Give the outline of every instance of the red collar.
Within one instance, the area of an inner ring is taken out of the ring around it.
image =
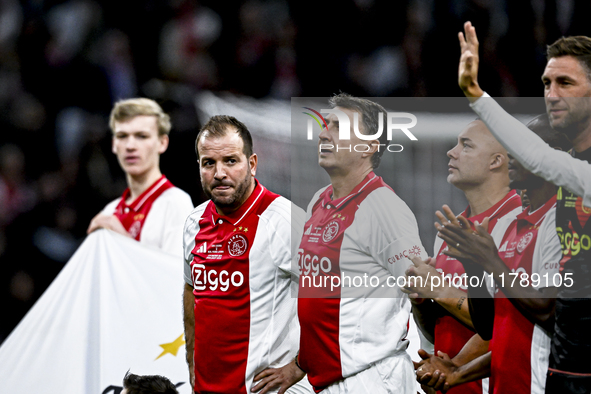
[[[156,181],[146,190],[132,202],[128,205],[125,201],[127,200],[130,195],[130,189],[128,188],[123,192],[122,199],[123,207],[128,208],[134,211],[139,211],[149,198],[162,186],[168,182],[167,178],[163,175]]]
[[[472,217],[468,217],[470,211],[470,207],[469,205],[461,215],[469,219],[469,221],[473,223],[476,221],[481,222],[484,218],[489,217],[491,220],[498,215],[502,216],[515,208],[510,208],[515,200],[519,201],[519,205],[521,205],[520,197],[515,190],[511,190],[506,196],[490,208],[483,212],[478,215]]]
[[[523,220],[533,225],[536,225],[543,220],[549,210],[556,205],[556,200],[557,198],[555,194],[553,197],[548,200],[545,204],[537,209],[537,210],[530,214],[530,206],[526,207],[524,211],[517,216],[517,220]]]
[[[337,209],[342,207],[356,195],[364,190],[367,186],[379,177],[372,171],[354,188],[350,194],[344,197],[340,198],[336,200],[332,200],[333,190],[333,186],[331,185],[327,187],[325,191],[321,195],[321,203],[323,208],[329,205]]]

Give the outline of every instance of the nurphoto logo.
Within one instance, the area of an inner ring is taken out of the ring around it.
[[[378,140],[384,132],[384,116],[386,119],[386,126],[387,140],[391,142],[395,130],[401,130],[411,141],[417,141],[417,139],[409,129],[417,125],[417,117],[411,113],[401,112],[390,112],[378,114],[378,130],[373,134],[364,134],[360,132],[359,125],[359,116],[357,112],[353,112],[354,116],[353,121],[353,131],[356,137],[363,141],[369,141]],[[302,112],[310,117],[307,123],[307,140],[313,140],[313,119],[321,129],[328,128],[327,122],[321,113],[329,114],[333,114],[337,117],[339,124],[339,141],[347,140],[351,140],[351,129],[350,120],[347,114],[336,108],[328,109],[321,109],[320,112],[308,107],[302,107],[312,112]],[[383,147],[390,152],[402,152],[403,146],[399,144],[370,144],[372,145],[378,145],[378,151]],[[319,144],[319,150],[328,149],[346,150],[351,151],[351,146],[345,147],[337,145],[336,147],[331,144]],[[364,152],[371,149],[369,144],[357,144],[353,146],[353,150],[357,152]],[[401,119],[411,120],[405,123],[394,122]]]

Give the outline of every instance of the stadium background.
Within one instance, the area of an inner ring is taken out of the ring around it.
[[[172,117],[173,129],[169,151],[162,156],[162,170],[174,184],[190,193],[196,205],[203,201],[194,152],[194,138],[202,120],[212,113],[230,112],[248,124],[255,137],[255,149],[261,157],[260,178],[270,189],[291,197],[290,170],[298,167],[292,158],[290,167],[290,97],[327,97],[339,91],[367,97],[460,97],[456,82],[458,50],[457,34],[465,20],[471,20],[477,29],[481,45],[481,78],[491,96],[534,97],[543,94],[539,78],[545,65],[545,45],[564,35],[591,34],[587,18],[591,11],[591,2],[576,0],[495,1],[491,0],[341,0],[308,2],[287,0],[186,1],[0,0],[0,302],[3,308],[0,330],[0,344],[57,274],[84,238],[89,220],[109,201],[119,196],[125,187],[124,176],[111,152],[107,117],[114,100],[141,95],[157,100]],[[431,253],[433,210],[446,201],[459,211],[466,205],[461,194],[445,182],[447,171],[445,152],[454,145],[455,136],[468,118],[460,117],[443,134],[427,136],[420,144],[380,167],[379,171],[417,214],[424,244]],[[299,193],[294,199],[305,200]]]

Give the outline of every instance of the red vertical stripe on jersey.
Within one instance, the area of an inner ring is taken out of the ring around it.
[[[533,341],[534,324],[524,316],[502,292],[498,291],[495,296],[495,314],[493,336],[489,347],[492,352],[490,385],[492,393],[531,394],[532,370],[532,347],[537,345]],[[512,272],[525,273],[531,278],[534,252],[540,224],[549,210],[556,205],[556,195],[530,216],[529,207],[509,226],[501,244],[505,246],[499,255],[507,266]]]
[[[358,206],[368,194],[377,188],[387,186],[372,171],[348,196],[332,201],[332,185],[323,192],[313,208],[311,218],[306,222],[304,234],[298,254],[298,267],[301,269],[298,306],[298,316],[301,328],[299,363],[308,374],[308,379],[317,392],[335,382],[343,379],[339,340],[340,318],[340,303],[341,289],[339,285],[331,291],[331,276],[341,276],[340,263],[341,248],[345,230],[353,223]]]

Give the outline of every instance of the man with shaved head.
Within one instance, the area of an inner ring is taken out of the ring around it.
[[[464,263],[471,276],[481,276],[485,270],[495,281],[497,290],[494,296],[494,308],[483,308],[473,305],[471,315],[480,337],[491,340],[488,353],[474,361],[458,366],[444,356],[431,358],[424,374],[434,374],[437,369],[445,376],[445,383],[439,378],[435,388],[447,388],[462,384],[468,381],[490,376],[491,392],[498,393],[532,394],[544,392],[550,351],[550,334],[553,328],[555,299],[558,289],[552,281],[544,281],[543,277],[553,278],[558,275],[561,252],[560,241],[555,231],[556,188],[553,184],[528,172],[514,157],[509,156],[510,187],[527,191],[530,205],[510,223],[498,249],[485,229],[477,227],[477,233],[464,231],[459,227],[444,221],[445,226],[438,226],[444,240],[460,245],[456,250],[447,252]],[[531,121],[527,126],[553,148],[565,151],[573,146],[564,135],[551,128],[546,114]],[[515,283],[504,279],[516,274],[528,276],[532,281],[521,280]],[[416,377],[423,382],[431,381],[430,376],[424,376],[421,370]],[[474,304],[474,287],[470,282],[469,303]]]
[[[414,264],[407,272],[407,276],[423,276],[423,281],[406,281],[412,285],[405,289],[413,297],[413,313],[423,335],[434,343],[434,349],[455,357],[470,339],[473,352],[468,356],[474,358],[488,351],[488,343],[476,335],[466,299],[467,281],[463,265],[457,260],[444,254],[448,249],[448,244],[436,237],[434,248],[435,268],[419,259],[413,259]],[[467,218],[471,223],[482,222],[485,217],[490,217],[489,229],[498,244],[505,231],[507,222],[503,221],[497,226],[498,220],[508,215],[513,217],[522,211],[520,196],[509,187],[508,164],[507,152],[495,139],[481,120],[474,120],[458,136],[457,145],[446,153],[450,159],[447,181],[464,192],[469,205],[461,215]],[[478,380],[450,390],[450,393],[483,393],[483,383],[486,391],[487,381]],[[459,288],[450,286],[447,279],[438,287],[431,288],[428,276],[441,275],[459,284]],[[427,357],[426,353],[422,353],[421,357]]]

